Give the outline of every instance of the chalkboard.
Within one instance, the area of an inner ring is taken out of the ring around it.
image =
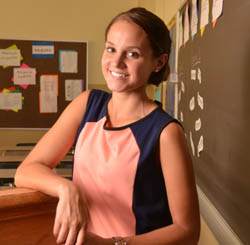
[[[190,150],[194,149],[193,159],[197,183],[212,203],[244,244],[250,244],[250,234],[249,230],[250,218],[250,196],[249,192],[250,184],[250,126],[250,33],[249,29],[250,17],[250,0],[225,0],[222,16],[218,19],[214,29],[211,22],[212,0],[209,5],[209,23],[206,27],[202,37],[199,27],[200,17],[198,24],[198,33],[192,38],[189,34],[189,40],[180,47],[178,59],[179,86],[178,90],[179,96],[179,118],[182,118]],[[180,10],[180,14],[184,19],[186,5]],[[203,149],[198,150],[198,144],[203,140]],[[201,3],[199,0],[198,9],[200,14]],[[188,10],[190,21],[191,6]]]
[[[61,113],[74,97],[75,94],[85,90],[87,86],[87,42],[67,41],[53,41],[0,39],[0,128],[25,128],[29,129],[38,128],[50,128],[58,118]],[[56,94],[50,96],[49,93],[41,93],[42,89],[50,89],[49,84],[42,86],[41,82],[50,79],[54,81],[57,80],[56,90]],[[29,69],[31,79],[29,84],[25,84],[25,82],[17,83],[22,78],[22,74],[18,76],[16,72],[27,72]],[[4,97],[3,93],[16,93],[13,98],[18,104],[22,104],[20,108],[16,109],[11,107],[10,103],[16,103],[5,101],[11,99],[12,101],[12,97]],[[55,106],[52,109],[45,105],[48,99],[51,99]],[[5,102],[10,104],[5,108]],[[22,103],[18,100],[22,97]],[[16,57],[18,55],[19,63]],[[19,55],[16,51],[20,51]]]

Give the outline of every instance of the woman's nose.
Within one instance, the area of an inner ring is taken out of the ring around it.
[[[112,62],[115,67],[120,67],[118,68],[122,67],[122,68],[126,66],[125,62],[125,58],[123,54],[116,53],[112,58]]]

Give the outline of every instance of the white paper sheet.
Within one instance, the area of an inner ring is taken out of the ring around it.
[[[190,29],[189,25],[190,27],[189,22],[188,8],[188,4],[186,4],[186,7],[184,21],[184,43],[186,43],[189,39],[189,35]]]
[[[189,108],[192,112],[195,108],[195,99],[196,98],[192,97],[189,103]]]
[[[52,92],[56,94],[57,96],[58,90],[58,84],[57,79],[58,81],[58,76],[56,75],[41,75],[40,80],[40,91],[43,92]]]
[[[60,71],[66,73],[77,73],[78,71],[78,52],[74,51],[64,50],[66,51],[61,50],[60,53],[60,62],[59,60],[60,67]]]
[[[191,35],[194,36],[197,32],[198,19],[197,14],[197,0],[192,0],[192,9],[191,24]]]
[[[180,112],[180,119],[182,123],[184,120],[183,112]]]
[[[192,151],[193,156],[195,156],[195,149],[193,140],[192,135],[192,133],[191,130],[189,135],[190,137],[190,143]]]
[[[193,69],[191,71],[191,80],[196,80],[196,71],[197,70]]]
[[[198,70],[197,78],[200,84],[202,83],[201,78],[201,71],[199,67]]]
[[[198,157],[200,157],[200,153],[203,151],[204,147],[204,143],[203,136],[201,136],[199,140],[199,141],[197,149]]]
[[[195,130],[198,131],[201,129],[201,119],[200,118],[196,120],[195,123]]]
[[[181,83],[181,90],[184,94],[185,92],[185,86],[183,80]]]
[[[40,95],[40,113],[57,113],[58,109],[57,108],[57,95],[53,92],[42,92],[41,90]]]
[[[0,109],[3,110],[21,110],[22,108],[22,93],[0,93]]]
[[[178,95],[178,101],[180,104],[181,98],[181,90],[179,90]]]
[[[79,95],[81,94],[82,90],[82,85],[83,81],[81,80],[73,79],[75,80],[65,80],[65,100],[67,101],[71,101]]]
[[[213,0],[212,13],[212,21],[216,20],[222,13],[223,7],[223,0]]]
[[[197,102],[199,106],[203,111],[204,108],[204,101],[202,95],[201,97],[198,91],[197,94]]]
[[[201,0],[201,11],[200,15],[201,13],[200,22],[200,29],[208,24],[209,20],[209,0]]]
[[[14,84],[27,84],[32,85],[36,84],[36,69],[34,68],[14,68]]]
[[[21,54],[19,49],[0,49],[0,66],[20,66],[20,62]]]

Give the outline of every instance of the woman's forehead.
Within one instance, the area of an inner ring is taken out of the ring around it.
[[[149,43],[147,36],[147,35],[143,29],[132,21],[124,20],[119,20],[115,22],[114,22],[110,28],[107,34],[107,41],[110,42],[114,42],[114,44],[117,42],[122,42],[120,41],[126,42],[128,46],[129,45],[134,43],[148,45]]]

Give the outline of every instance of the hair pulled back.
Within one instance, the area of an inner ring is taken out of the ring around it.
[[[152,48],[154,57],[159,57],[165,53],[169,58],[171,46],[171,41],[168,29],[163,21],[157,16],[144,8],[139,7],[137,8],[133,8],[127,11],[121,13],[114,17],[109,24],[106,29],[105,34],[105,39],[107,39],[107,35],[111,26],[116,22],[123,19],[133,22],[142,28],[145,32]],[[152,72],[148,82],[150,84],[159,85],[161,82],[166,80],[170,72],[168,61],[162,68],[162,69],[157,72]]]

